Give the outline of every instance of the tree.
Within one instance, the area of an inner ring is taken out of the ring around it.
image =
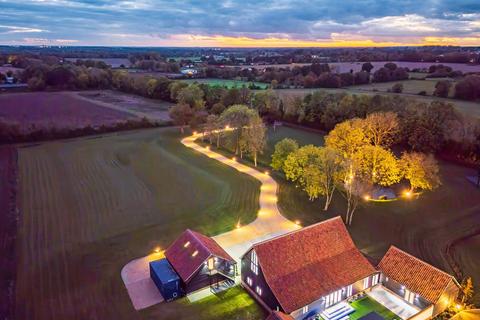
[[[220,129],[219,122],[219,118],[217,115],[211,114],[207,116],[204,128],[205,129],[205,133],[209,139],[209,143],[212,144],[213,143],[213,139],[218,136],[217,143],[217,147],[219,147],[220,132],[222,132],[223,131],[218,129]]]
[[[449,81],[443,80],[436,82],[435,89],[433,95],[436,96],[446,98],[449,96],[450,89],[451,87],[451,82]]]
[[[372,184],[368,181],[363,179],[361,174],[359,164],[352,159],[347,159],[342,162],[342,169],[337,179],[337,186],[342,192],[347,202],[346,221],[346,225],[351,225],[353,221],[353,216],[361,199],[370,193],[372,189]]]
[[[414,152],[409,153],[403,153],[400,162],[400,167],[403,173],[405,179],[409,181],[411,187],[411,191],[415,191],[417,189],[432,190],[438,187],[441,183],[439,176],[439,168],[436,161],[432,155],[426,155],[422,153]]]
[[[335,150],[326,147],[322,148],[311,145],[307,145],[289,154],[284,163],[284,170],[287,179],[296,182],[307,194],[312,202],[321,195],[326,196],[324,210],[328,210],[330,204],[335,190],[335,181],[340,165],[338,154]]]
[[[235,154],[239,154],[241,150],[240,149],[240,142],[242,138],[243,140],[244,129],[249,123],[252,117],[258,116],[258,111],[251,109],[245,105],[233,105],[228,108],[222,113],[220,117],[220,121],[224,124],[230,126],[233,130],[232,138],[235,150]]]
[[[173,81],[169,86],[170,95],[170,99],[173,101],[177,101],[177,96],[178,94],[183,88],[188,87],[188,84],[182,81]]]
[[[367,116],[364,121],[364,126],[365,135],[372,145],[382,147],[389,147],[397,140],[397,136],[399,132],[399,126],[398,117],[396,113],[390,112],[375,112],[377,113],[372,113]]]
[[[473,284],[472,279],[471,277],[468,277],[462,281],[461,286],[461,293],[460,291],[461,301],[463,305],[464,305],[468,308],[472,307],[473,303],[472,299],[475,293]]]
[[[252,102],[252,107],[257,110],[258,110],[259,114],[263,115],[267,114],[278,115],[279,113],[279,109],[281,100],[278,96],[273,90],[269,89],[270,90],[265,90],[257,92],[253,97]]]
[[[203,99],[204,93],[200,87],[196,84],[192,84],[187,87],[181,88],[177,95],[177,99],[178,103],[182,104],[186,104],[190,106],[193,110],[197,111],[203,109],[205,105],[205,101]]]
[[[298,150],[299,146],[297,142],[290,138],[286,138],[276,143],[273,155],[272,153],[271,167],[275,170],[280,171],[284,171],[284,165],[286,158],[287,160],[288,155]]]
[[[455,97],[459,99],[470,100],[475,100],[480,98],[480,76],[470,75],[471,76],[466,76],[463,80],[459,81],[455,86]]]
[[[368,145],[369,141],[365,133],[363,126],[363,121],[359,119],[353,119],[337,124],[335,127],[325,138],[325,145],[335,150],[345,159],[351,159],[356,152],[361,148]]]
[[[362,71],[364,71],[368,73],[372,72],[370,71],[375,67],[369,62],[367,62],[362,64]]]
[[[391,81],[392,76],[391,75],[391,70],[387,68],[383,67],[374,72],[373,77],[373,82],[386,82]]]
[[[175,124],[179,126],[182,134],[184,133],[184,127],[188,125],[192,118],[194,114],[193,110],[191,109],[189,105],[185,104],[177,104],[169,110],[169,114]]]
[[[371,184],[375,184],[383,186],[389,186],[399,182],[402,177],[398,163],[398,161],[391,151],[386,150],[379,146],[367,145],[359,150],[354,156],[354,160],[358,166],[358,170],[357,175],[361,175],[362,179],[369,182]]]
[[[392,62],[389,62],[385,64],[384,67],[392,71],[396,70],[397,69],[397,65],[396,64]]]
[[[261,118],[257,115],[250,118],[245,131],[244,138],[246,146],[246,151],[253,157],[255,168],[257,165],[257,155],[263,153],[266,143],[266,128]]]

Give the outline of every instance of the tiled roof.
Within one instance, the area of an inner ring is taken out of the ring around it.
[[[337,217],[252,246],[258,257],[259,263],[264,276],[270,288],[285,312],[290,313],[334,291],[356,282],[374,273],[375,269],[355,246],[341,218]]]
[[[268,320],[293,320],[293,317],[284,313],[278,311],[274,311],[265,319]]]
[[[455,281],[454,277],[411,255],[393,246],[391,246],[377,267],[388,277],[407,287],[411,291],[418,294],[427,300],[432,303],[436,303],[450,282]]]
[[[175,270],[184,282],[188,282],[193,275],[197,272],[202,265],[209,257],[213,256],[234,262],[233,258],[211,238],[194,231],[186,229],[165,252],[165,256]]]

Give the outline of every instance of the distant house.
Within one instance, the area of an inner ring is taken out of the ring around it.
[[[207,289],[216,292],[234,285],[237,272],[235,260],[211,238],[194,231],[187,229],[171,245],[165,252],[165,258],[169,264],[158,265],[153,265],[158,271],[158,277],[153,273],[152,276],[160,291],[164,291],[162,287],[163,283],[160,281],[155,281],[156,277],[161,280],[161,274],[169,274],[169,278],[174,278],[169,270],[163,270],[171,267],[181,280],[179,293],[188,295],[203,289]]]
[[[454,277],[397,248],[392,246],[387,252],[377,267],[382,273],[382,282],[383,286],[400,296],[410,303],[422,309],[425,314],[431,312],[430,316],[434,317],[443,311],[456,300],[459,292],[459,285]]]
[[[420,320],[428,319],[444,310],[458,295],[458,285],[453,277],[393,247],[387,253],[377,268],[373,266],[354,244],[341,218],[337,217],[254,245],[242,256],[241,269],[242,286],[265,308],[271,312],[268,319],[273,320],[296,319],[310,319],[319,314],[324,320],[340,320],[349,319],[348,315],[355,311],[348,302],[366,293],[370,297],[394,312],[403,320],[410,319]]]

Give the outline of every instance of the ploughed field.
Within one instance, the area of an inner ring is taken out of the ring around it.
[[[89,126],[96,127],[103,125],[113,125],[119,122],[136,118],[135,116],[121,111],[110,109],[76,97],[73,93],[63,92],[36,92],[34,93],[17,93],[0,95],[0,121],[18,125],[22,131],[30,131],[41,128],[51,128],[64,129],[81,128]]]
[[[260,309],[242,289],[230,293],[230,298],[213,298],[206,302],[189,304],[184,301],[158,305],[140,312],[134,310],[120,276],[120,270],[130,260],[150,253],[157,245],[164,249],[187,227],[208,234],[216,234],[232,229],[239,219],[245,224],[253,220],[258,208],[259,182],[181,145],[178,128],[163,128],[89,138],[51,142],[29,147],[19,148],[19,204],[21,215],[18,232],[17,249],[16,319],[191,319],[261,319],[263,315]]]

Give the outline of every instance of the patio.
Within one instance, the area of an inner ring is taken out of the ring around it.
[[[398,316],[400,319],[405,320],[420,312],[421,310],[409,304],[401,298],[388,290],[382,286],[377,286],[367,293],[367,295],[386,308]]]

